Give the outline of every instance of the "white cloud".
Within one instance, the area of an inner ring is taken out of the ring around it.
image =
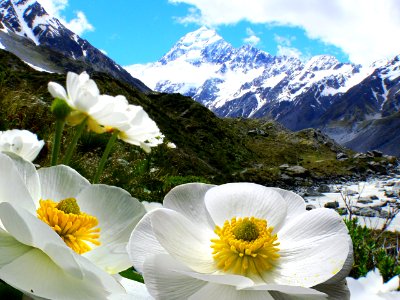
[[[293,40],[297,39],[296,38],[295,36],[286,37],[275,34],[274,35],[274,39],[277,43],[278,44],[284,46],[291,46]]]
[[[301,51],[296,48],[283,46],[282,45],[278,45],[277,48],[277,56],[283,56],[294,57],[298,59],[302,59],[303,55]]]
[[[82,11],[75,12],[76,16],[75,18],[68,21],[62,14],[62,13],[68,5],[68,0],[37,0],[44,8],[49,15],[58,19],[65,26],[72,31],[78,35],[82,35],[88,31],[94,31],[94,28],[92,24],[90,24],[85,15]]]
[[[170,3],[185,3],[192,6],[188,16],[179,19],[183,22],[193,22],[196,16],[197,23],[212,26],[227,24],[235,24],[240,21],[246,20],[252,23],[292,26],[302,27],[310,38],[319,39],[323,42],[337,46],[345,52],[353,62],[367,64],[382,58],[391,58],[400,53],[400,44],[396,34],[400,31],[400,0],[332,0],[328,1],[312,0],[249,0],[245,1],[239,0],[169,0]]]
[[[254,32],[251,28],[247,28],[246,31],[247,37],[243,39],[244,42],[250,44],[254,46],[258,44],[260,41],[260,39]]]
[[[305,60],[305,56],[303,54],[299,49],[292,47],[292,42],[297,38],[294,36],[290,36],[288,37],[275,34],[274,39],[278,45],[277,46],[277,53],[275,53],[279,56],[281,56],[296,57],[294,58]]]
[[[84,32],[89,31],[93,31],[94,27],[89,23],[85,15],[82,11],[78,11],[77,13],[76,11],[76,18],[69,21],[64,24],[66,27],[78,35],[82,36]]]

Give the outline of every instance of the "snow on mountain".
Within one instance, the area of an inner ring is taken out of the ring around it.
[[[137,79],[132,77],[128,72],[108,57],[98,49],[92,46],[88,41],[81,38],[67,28],[57,19],[49,15],[37,1],[33,0],[1,0],[0,5],[0,48],[12,52],[24,61],[39,68],[53,72],[64,72],[67,70],[78,72],[85,70],[89,72],[104,72],[118,79],[129,83],[138,89],[149,93],[150,89]],[[65,61],[63,57],[73,59],[77,63],[71,63],[71,61]]]
[[[254,116],[258,111],[266,110],[266,106],[272,106],[283,101],[294,101],[318,85],[318,97],[331,97],[339,93],[345,92],[353,85],[363,80],[365,73],[360,72],[360,66],[340,63],[335,57],[323,55],[314,57],[305,63],[295,58],[289,57],[275,57],[250,45],[245,45],[239,48],[235,48],[227,42],[213,30],[205,27],[201,28],[184,36],[157,62],[144,65],[133,65],[125,68],[134,76],[140,78],[151,88],[159,92],[178,93],[190,96],[202,103],[221,116],[238,116],[234,109],[229,108],[230,102],[245,97],[252,97],[252,101],[257,100],[250,111],[241,111],[240,115],[245,117]]]
[[[340,62],[333,56],[325,55],[315,56],[305,62],[293,57],[281,56],[273,56],[249,45],[235,48],[227,42],[212,29],[203,27],[184,36],[157,62],[144,65],[134,65],[125,67],[132,75],[139,78],[156,91],[171,93],[180,93],[192,97],[221,117],[268,117],[277,120],[289,129],[296,130],[310,127],[321,128],[332,137],[353,147],[357,146],[359,151],[368,150],[371,146],[396,153],[390,142],[381,145],[378,140],[385,128],[392,128],[393,124],[388,127],[382,121],[378,131],[375,123],[363,130],[363,122],[372,122],[381,120],[399,112],[400,108],[400,55],[391,60],[380,60],[368,67]],[[368,137],[368,145],[358,139],[358,132],[363,132],[363,136]]]

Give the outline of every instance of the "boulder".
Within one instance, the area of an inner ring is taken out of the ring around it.
[[[307,204],[306,206],[306,210],[310,210],[315,209],[317,208],[315,206],[311,204]]]
[[[335,209],[339,207],[339,203],[336,201],[332,202],[329,202],[325,203],[324,207],[327,208]]]
[[[292,166],[286,169],[285,172],[289,175],[297,177],[304,177],[308,175],[309,173],[309,171],[303,167],[298,165],[294,165],[296,166]]]
[[[331,192],[331,189],[329,185],[325,184],[322,184],[318,186],[317,191],[321,193],[327,193]]]
[[[336,156],[337,160],[342,161],[346,160],[348,159],[348,155],[342,152],[339,152]]]

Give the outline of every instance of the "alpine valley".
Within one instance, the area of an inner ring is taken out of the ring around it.
[[[273,56],[250,45],[234,48],[213,30],[203,27],[184,36],[157,62],[144,65],[133,65],[125,68],[135,77],[142,79],[148,86],[156,91],[170,93],[180,93],[191,97],[221,117],[267,118],[278,121],[287,128],[295,131],[310,127],[319,129],[341,144],[358,151],[378,149],[388,154],[400,156],[400,54],[390,60],[377,61],[369,67],[339,62],[335,57],[325,55],[315,56],[305,62],[293,57],[281,56]]]
[[[100,182],[121,187],[143,200],[158,201],[173,187],[179,184],[197,181],[217,184],[236,181],[244,181],[279,187],[310,186],[317,183],[361,179],[373,174],[392,174],[397,164],[397,158],[376,151],[360,154],[340,145],[316,128],[301,129],[311,126],[329,129],[340,138],[346,130],[353,132],[364,123],[365,127],[355,136],[363,140],[362,133],[373,141],[381,141],[380,145],[371,147],[397,154],[395,144],[399,136],[398,60],[378,65],[366,71],[358,66],[341,64],[331,57],[317,57],[305,64],[293,58],[271,56],[250,46],[234,49],[213,31],[203,28],[186,36],[156,64],[134,67],[146,76],[137,75],[146,85],[89,43],[62,25],[57,19],[52,17],[35,0],[2,0],[0,4],[0,131],[16,128],[30,130],[47,143],[34,163],[43,166],[49,165],[49,150],[52,146],[55,120],[49,109],[53,100],[47,88],[49,80],[65,85],[67,71],[81,72],[86,70],[96,83],[102,94],[125,96],[131,104],[140,105],[158,125],[167,142],[173,142],[178,148],[169,148],[165,142],[147,155],[137,147],[117,141]],[[109,134],[98,135],[84,132],[70,165],[86,178],[91,178],[109,139]],[[146,73],[172,71],[165,79],[158,77],[151,83]],[[75,128],[66,126],[64,132],[67,138],[73,136]],[[188,81],[182,81],[173,74],[184,75]],[[380,139],[374,137],[371,130],[376,130]],[[192,96],[197,101],[176,92]],[[64,143],[60,153],[66,152]]]

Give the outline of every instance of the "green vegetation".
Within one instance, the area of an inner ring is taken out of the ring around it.
[[[358,224],[358,219],[355,218],[344,220],[348,228],[353,242],[354,256],[354,264],[350,276],[356,278],[363,277],[371,270],[378,268],[385,282],[395,276],[400,274],[399,250],[398,248],[399,238],[398,233],[389,232],[387,231],[383,232],[379,230],[373,230]]]

